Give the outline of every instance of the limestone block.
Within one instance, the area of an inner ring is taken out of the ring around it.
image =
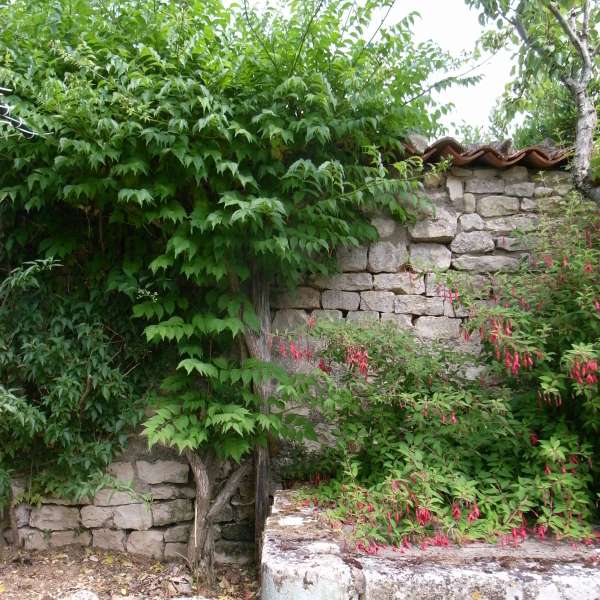
[[[425,291],[426,295],[431,297],[440,295],[440,284],[437,283],[436,278],[436,273],[426,273],[425,276]]]
[[[187,483],[189,475],[189,466],[187,463],[170,460],[159,460],[155,462],[141,461],[136,461],[136,465],[139,478],[143,481],[150,484],[167,483]]]
[[[508,183],[514,184],[516,183],[527,182],[529,178],[529,173],[527,168],[522,166],[515,166],[502,172],[502,178]]]
[[[379,237],[382,240],[393,237],[395,233],[398,226],[398,223],[394,220],[388,217],[376,217],[371,220],[371,224],[377,229]]]
[[[273,320],[272,325],[273,332],[285,333],[296,329],[305,325],[308,317],[307,313],[303,310],[293,309],[283,309],[277,311]]]
[[[500,236],[495,241],[497,248],[507,251],[513,252],[518,251],[518,252],[530,250],[535,242],[534,238],[530,236],[520,236],[516,237]]]
[[[274,299],[273,304],[274,308],[291,309],[293,308],[304,309],[320,308],[320,291],[310,287],[301,286],[295,289],[289,290],[280,294]]]
[[[160,485],[152,485],[149,492],[154,500],[164,500],[180,498],[195,498],[195,491],[193,487],[187,486],[183,486],[159,484]]]
[[[539,174],[537,178],[538,180],[552,184],[566,183],[571,181],[571,176],[570,172],[566,171],[552,170],[548,170],[550,171],[545,171]]]
[[[183,524],[170,527],[164,531],[164,538],[165,542],[186,542],[188,541],[191,529],[191,525],[187,524]]]
[[[536,198],[542,198],[552,196],[554,192],[554,189],[550,187],[540,186],[539,186],[535,188],[533,196]]]
[[[500,196],[492,195],[479,198],[477,205],[477,212],[484,217],[490,217],[510,215],[517,213],[519,210],[520,203],[518,197],[506,196]]]
[[[443,340],[446,339],[454,339],[459,337],[461,320],[442,316],[421,316],[416,319],[415,326],[415,332],[418,336],[429,339]]]
[[[457,214],[445,208],[437,208],[434,218],[421,220],[409,226],[408,230],[413,241],[432,241],[443,242],[450,241],[456,233],[457,229]]]
[[[410,258],[411,264],[416,270],[423,271],[445,271],[450,267],[451,261],[451,251],[445,246],[440,244],[426,243],[410,244]]]
[[[505,183],[502,179],[494,178],[474,178],[466,181],[465,191],[470,193],[487,194],[492,194],[503,193],[505,188]]]
[[[13,517],[17,527],[24,527],[29,525],[29,521],[32,508],[26,504],[19,504],[13,508]]]
[[[372,275],[369,273],[344,273],[328,276],[316,277],[314,281],[317,286],[322,289],[327,289],[351,291],[359,291],[372,289],[373,285]]]
[[[139,502],[140,500],[136,494],[129,492],[121,491],[110,488],[103,488],[97,492],[94,498],[94,506],[114,506]]]
[[[82,507],[81,512],[81,522],[84,528],[104,528],[113,526],[113,509],[108,507],[103,507],[91,505],[89,506]]]
[[[109,474],[110,474],[118,480],[122,482],[129,483],[133,481],[135,476],[133,466],[130,462],[114,462],[109,465],[107,470]]]
[[[361,292],[360,310],[365,311],[392,312],[394,311],[394,300],[395,296],[393,292],[383,291],[367,291],[365,292]]]
[[[562,183],[554,186],[555,193],[556,193],[561,196],[563,196],[567,194],[573,190],[573,185],[570,183]]]
[[[381,316],[381,322],[388,322],[392,324],[397,328],[405,330],[409,330],[413,328],[412,319],[411,315],[407,314],[383,313]]]
[[[92,546],[108,550],[123,551],[125,550],[125,541],[126,535],[124,531],[111,529],[102,528],[92,530]]]
[[[182,499],[175,500],[157,503],[153,503],[151,506],[152,517],[155,526],[167,525],[193,519],[194,515],[194,511],[190,500]]]
[[[354,310],[358,309],[360,302],[360,294],[356,292],[352,292],[337,290],[325,290],[322,295],[323,308],[326,309]]]
[[[80,514],[78,508],[55,505],[41,505],[43,506],[33,508],[30,517],[30,526],[42,530],[58,531],[60,530],[75,529],[79,527],[80,523]]]
[[[489,252],[494,250],[494,242],[490,233],[482,231],[460,232],[452,242],[450,247],[453,252],[459,254],[485,252]]]
[[[463,213],[474,213],[476,210],[476,196],[471,193],[467,193],[463,195]]]
[[[527,214],[520,214],[515,216],[486,219],[485,224],[485,229],[497,235],[506,234],[516,230],[527,232],[534,231],[539,226],[539,219],[537,215]]]
[[[367,267],[367,259],[368,249],[365,245],[358,247],[340,248],[337,252],[337,261],[340,271],[345,272],[358,272],[365,271]]]
[[[175,543],[171,542],[165,544],[164,549],[164,559],[168,561],[173,560],[181,560],[183,561],[187,559],[187,543]]]
[[[325,309],[327,310],[318,310],[312,311],[311,316],[315,318],[318,321],[323,321],[321,322],[330,321],[335,321],[339,320],[343,318],[343,313],[339,310],[331,310]]]
[[[407,294],[421,294],[425,292],[424,275],[410,272],[402,272],[393,274],[378,274],[374,276],[374,286],[375,290],[388,290],[396,293]]]
[[[357,322],[367,322],[378,321],[380,316],[378,311],[349,311],[347,314],[347,320]]]
[[[444,182],[444,178],[442,174],[438,173],[430,173],[425,173],[423,180],[424,185],[426,189],[433,189],[440,188]]]
[[[453,260],[452,265],[455,269],[460,270],[482,272],[515,271],[519,269],[519,259],[514,257],[499,255],[476,256],[472,255],[464,255]]]
[[[473,170],[472,178],[476,179],[491,179],[499,177],[502,175],[503,171],[493,168],[489,168],[475,167]]]
[[[458,177],[450,176],[446,178],[446,187],[450,200],[454,202],[463,198],[464,190],[464,185],[462,180],[457,178]]]
[[[146,556],[160,560],[163,558],[164,544],[162,531],[156,530],[151,530],[147,531],[134,531],[130,533],[127,539],[127,552],[136,555]]]
[[[53,547],[59,547],[73,545],[90,546],[92,537],[89,531],[72,531],[55,531],[50,536],[50,545]]]
[[[459,229],[462,231],[466,231],[481,230],[485,229],[485,223],[481,217],[475,213],[470,214],[463,214],[459,219]]]
[[[443,315],[449,317],[454,317],[458,318],[470,316],[467,308],[458,301],[452,301],[448,299],[444,299],[444,310]]]
[[[234,510],[233,506],[230,504],[226,504],[215,518],[215,523],[221,523],[233,521],[235,517]],[[254,500],[244,503],[238,500],[232,500],[232,504],[234,503],[239,506],[249,507],[249,511],[251,515],[254,515]]]
[[[17,542],[18,546],[23,548],[26,550],[46,550],[49,546],[49,536],[45,535],[42,531],[25,527],[17,530]]]
[[[522,198],[521,203],[521,210],[526,211],[533,211],[537,210],[537,202],[535,199],[529,198]]]
[[[458,177],[469,177],[473,176],[473,170],[455,166],[450,169],[450,172],[453,176]]]
[[[389,241],[381,241],[373,244],[369,247],[368,258],[368,268],[370,272],[378,273],[381,272],[396,272],[400,266],[406,262],[408,258],[406,247],[404,244],[396,244]]]
[[[114,507],[114,523],[117,528],[123,529],[146,530],[152,528],[152,515],[148,503],[141,503]]]
[[[245,565],[254,562],[255,547],[254,543],[235,542],[223,540],[218,540],[215,545],[215,563],[219,565],[226,564],[230,564]]]
[[[522,182],[518,183],[514,183],[506,185],[505,190],[505,194],[509,196],[518,196],[522,197],[529,196],[529,197],[533,195],[535,190],[535,183],[531,182]]]
[[[443,315],[444,311],[442,298],[438,297],[430,297],[418,295],[400,295],[395,298],[394,312],[397,313],[421,315]]]

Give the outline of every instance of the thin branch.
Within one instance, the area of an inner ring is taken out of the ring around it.
[[[280,74],[278,65],[275,61],[270,52],[259,33],[256,31],[251,22],[248,13],[248,5],[247,0],[244,0],[243,4],[244,6],[244,16],[249,28],[253,34],[255,38],[259,43],[262,47],[266,54],[269,60],[272,64],[278,76]]]
[[[300,43],[289,73],[290,78],[293,74],[303,47],[310,29],[313,22],[320,10],[325,0],[320,0],[316,8],[313,12],[302,35]]]
[[[240,484],[244,477],[248,475],[251,468],[251,462],[246,462],[239,467],[229,478],[219,493],[207,515],[207,520],[210,521],[214,520],[219,514]]]
[[[361,49],[359,53],[354,60],[351,66],[354,67],[357,63],[359,59],[367,48],[370,46],[373,40],[387,19],[388,16],[396,1],[397,0],[392,0],[388,7],[387,11],[381,20],[378,26],[365,46]]]

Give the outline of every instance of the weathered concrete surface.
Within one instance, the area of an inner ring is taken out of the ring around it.
[[[581,546],[574,550],[570,545],[528,540],[515,548],[488,544],[472,544],[464,547],[411,549],[401,553],[383,549],[376,557],[357,553],[342,535],[325,527],[319,515],[293,501],[293,492],[277,492],[272,515],[267,521],[262,556],[262,600],[596,600],[600,599],[600,550]]]

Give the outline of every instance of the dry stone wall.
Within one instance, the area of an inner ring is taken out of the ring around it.
[[[165,448],[148,451],[143,440],[134,436],[125,453],[109,466],[108,471],[119,483],[115,488],[101,489],[93,498],[76,503],[54,498],[45,498],[40,505],[15,504],[12,508],[8,519],[4,521],[4,536],[0,530],[1,541],[14,543],[27,550],[39,550],[76,544],[146,556],[161,560],[181,560],[186,554],[187,542],[194,515],[194,504],[195,491],[188,465],[184,458]],[[220,516],[215,527],[215,558],[218,563],[243,563],[251,561],[254,555],[253,538],[254,499],[252,481],[248,479],[242,483]],[[25,482],[16,479],[13,483],[13,497],[18,499],[25,490]],[[220,475],[225,476],[230,466]]]
[[[402,226],[383,216],[372,220],[379,233],[380,240],[370,245],[340,251],[337,257],[340,273],[327,277],[318,277],[294,291],[280,294],[274,300],[273,330],[277,332],[289,331],[306,322],[310,315],[320,319],[358,321],[389,321],[425,339],[459,340],[462,321],[468,316],[464,308],[448,297],[448,292],[440,282],[448,271],[457,279],[467,280],[477,288],[484,287],[494,273],[515,271],[522,260],[527,260],[529,249],[539,222],[538,210],[541,204],[556,202],[572,190],[568,173],[560,171],[535,172],[520,165],[505,170],[453,168],[448,175],[431,177],[425,183],[425,192],[431,203],[431,211],[412,225]]]

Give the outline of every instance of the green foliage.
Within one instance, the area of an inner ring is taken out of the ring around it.
[[[263,332],[251,292],[257,283],[291,285],[307,274],[331,270],[335,249],[374,239],[377,231],[368,223],[372,212],[383,209],[402,221],[417,202],[419,161],[406,158],[401,138],[411,131],[434,132],[444,108],[434,107],[430,95],[422,91],[431,72],[445,67],[450,59],[431,43],[415,45],[410,35],[413,14],[392,27],[381,27],[370,41],[363,36],[383,2],[289,2],[259,12],[235,5],[224,7],[219,1],[170,3],[141,0],[57,0],[34,3],[18,0],[0,9],[4,29],[1,80],[17,92],[7,100],[41,135],[29,144],[13,136],[3,137],[0,158],[0,216],[5,226],[8,254],[53,257],[84,274],[93,291],[117,293],[134,304],[132,314],[148,323],[145,334],[150,346],[172,350],[170,374],[152,401],[157,410],[145,425],[149,440],[200,451],[215,447],[221,457],[239,459],[269,434],[291,433],[292,422],[278,411],[267,417],[256,390],[260,382],[276,380],[282,393],[293,393],[298,386],[262,356],[246,360],[243,338]]]
[[[12,271],[0,284],[0,471],[0,480],[6,484],[9,473],[28,473],[31,477],[30,493],[55,494],[69,497],[86,495],[104,480],[103,471],[116,450],[125,444],[128,431],[140,422],[143,412],[142,391],[148,382],[141,379],[149,374],[139,365],[144,352],[135,341],[139,333],[117,318],[119,313],[100,297],[83,297],[80,290],[68,290],[60,278],[65,275],[63,267],[52,258],[28,263]],[[0,485],[5,501],[9,486]],[[110,325],[97,314],[110,318]]]
[[[324,329],[326,344],[321,368],[331,365],[331,389],[325,408],[329,417],[335,420],[338,467],[331,481],[317,487],[315,501],[330,508],[332,522],[350,524],[361,549],[376,552],[378,544],[405,545],[418,542],[427,546],[477,539],[519,542],[531,527],[541,538],[548,532],[568,538],[586,538],[591,534],[590,521],[595,500],[590,492],[592,446],[581,440],[564,419],[533,417],[535,406],[526,406],[510,387],[495,386],[492,377],[473,381],[460,376],[465,364],[474,362],[472,356],[448,351],[442,347],[423,346],[408,334],[383,325],[367,328],[343,326]],[[361,372],[355,359],[357,353],[368,353],[366,372]],[[541,418],[545,426],[538,427]]]

